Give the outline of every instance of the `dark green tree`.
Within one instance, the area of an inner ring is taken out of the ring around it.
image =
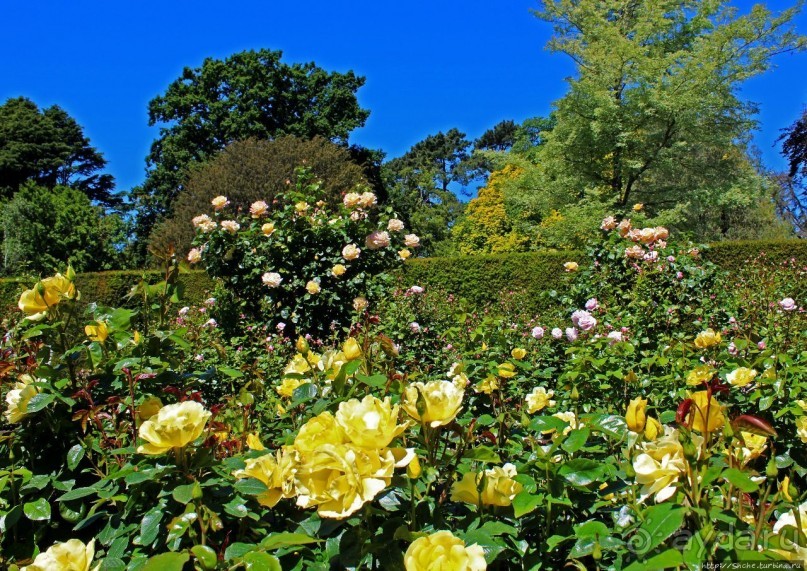
[[[0,197],[10,198],[24,182],[31,181],[38,185],[50,188],[60,185],[78,189],[91,199],[107,206],[119,204],[120,200],[112,194],[114,181],[111,175],[99,173],[106,165],[106,161],[98,150],[90,144],[81,127],[70,115],[58,106],[41,109],[28,98],[20,97],[7,100],[0,108]]]
[[[778,186],[777,201],[777,208],[781,216],[790,222],[800,236],[807,236],[807,110],[805,110],[799,119],[783,131],[782,135],[779,139],[782,143],[782,154],[788,161],[789,169],[787,173],[775,175],[774,179]]]
[[[2,273],[6,275],[19,275],[27,271],[45,275],[61,268],[69,260],[76,271],[96,271],[120,268],[120,254],[125,240],[124,223],[117,214],[107,215],[103,207],[93,205],[88,196],[80,190],[65,186],[50,188],[39,186],[30,181],[23,184],[11,200],[3,205],[0,221],[2,225]]]
[[[169,213],[174,199],[181,190],[191,167],[207,160],[231,143],[249,138],[272,139],[286,134],[304,138],[322,137],[346,146],[350,131],[364,125],[370,112],[359,105],[356,93],[366,80],[350,71],[345,73],[329,72],[312,63],[288,64],[281,61],[282,52],[263,49],[238,53],[223,60],[208,58],[198,68],[185,68],[179,78],[170,84],[166,92],[149,102],[149,125],[160,125],[160,137],[153,142],[147,161],[147,178],[144,184],[131,192],[138,209],[138,238],[145,238],[159,218]]]

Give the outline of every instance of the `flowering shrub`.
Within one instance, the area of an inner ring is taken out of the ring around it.
[[[80,315],[71,271],[41,281],[19,298],[25,319],[4,337],[0,362],[5,407],[0,437],[0,563],[4,568],[145,569],[173,570],[378,568],[417,571],[440,565],[447,569],[696,569],[711,561],[799,559],[807,550],[807,382],[805,378],[807,316],[798,297],[748,287],[741,293],[755,298],[754,311],[742,314],[710,269],[675,245],[662,246],[653,231],[653,259],[625,257],[636,245],[650,252],[650,233],[636,233],[636,243],[613,230],[589,262],[579,262],[563,313],[528,317],[518,311],[517,296],[502,302],[502,314],[470,314],[458,302],[411,284],[385,303],[386,316],[347,294],[339,311],[356,312],[345,337],[291,336],[279,318],[251,330],[267,357],[229,345],[208,315],[221,301],[180,309],[174,263],[161,284],[142,284],[135,292],[143,304],[134,311],[92,306]],[[210,241],[236,239],[251,222],[244,219],[210,237]],[[632,297],[639,283],[659,288],[654,296]],[[313,278],[297,275],[295,291],[302,292]],[[695,277],[679,287],[678,270]],[[664,322],[647,321],[676,308]],[[368,243],[387,242],[369,231]],[[282,360],[282,373],[266,372]]]
[[[222,310],[218,313],[230,315],[221,325],[233,325],[241,317],[274,325],[284,322],[291,333],[299,331],[326,339],[336,327],[349,325],[352,312],[351,301],[360,296],[372,298],[376,291],[373,278],[410,256],[419,245],[419,237],[407,233],[402,222],[387,208],[379,208],[374,194],[366,190],[346,193],[338,210],[334,210],[324,202],[319,183],[305,169],[297,169],[294,185],[290,183],[287,191],[276,196],[271,205],[261,201],[253,203],[248,212],[231,212],[226,196],[213,198],[215,218],[202,214],[192,220],[198,232],[194,247],[187,257],[190,263],[202,263],[210,275],[221,279],[224,287],[217,295]]]

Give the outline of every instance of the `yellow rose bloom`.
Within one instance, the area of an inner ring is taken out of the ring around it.
[[[636,483],[641,485],[639,501],[644,502],[648,497],[653,496],[656,502],[662,502],[670,498],[676,491],[676,483],[681,475],[686,469],[686,463],[683,448],[678,440],[677,430],[670,429],[663,437],[642,444],[642,452],[634,458],[633,467],[636,474]]]
[[[36,557],[31,565],[23,567],[21,571],[89,571],[94,555],[94,539],[86,545],[78,539],[71,539],[66,542],[60,542],[56,543]]]
[[[756,434],[745,431],[740,431],[739,435],[741,439],[734,439],[732,443],[733,449],[728,449],[724,452],[733,456],[740,464],[744,466],[761,455],[767,447],[767,436]]]
[[[691,386],[697,386],[710,381],[715,374],[715,370],[708,365],[699,365],[687,374],[686,383]]]
[[[579,268],[579,266],[577,262],[569,261],[571,262],[568,262],[564,263],[564,267],[565,271],[570,272],[576,272]]]
[[[293,395],[294,390],[305,384],[310,383],[310,379],[306,379],[291,377],[286,377],[275,389],[280,396],[291,399]]]
[[[351,337],[345,341],[342,347],[342,351],[349,362],[350,361],[358,359],[362,357],[362,351],[360,346],[358,342],[355,338]]]
[[[722,339],[721,334],[710,328],[697,334],[694,342],[696,347],[702,349],[711,347],[721,343]]]
[[[427,383],[416,382],[407,386],[402,397],[402,405],[405,411],[413,418],[433,428],[449,424],[456,416],[461,409],[464,390],[449,381],[431,381]]]
[[[72,280],[58,272],[56,275],[42,280],[36,284],[33,288],[22,293],[18,302],[18,306],[26,315],[35,320],[42,318],[47,310],[65,300],[77,299],[79,295]],[[72,276],[72,269],[68,269],[68,274]]]
[[[479,505],[480,501],[483,505],[503,506],[509,506],[517,494],[521,492],[524,487],[513,479],[517,474],[516,467],[512,464],[508,463],[501,467],[497,466],[480,473],[471,472],[464,474],[462,480],[455,482],[451,491],[451,500]],[[483,486],[480,492],[479,486]]]
[[[644,204],[642,203],[637,203],[633,205],[632,210],[636,212],[639,212],[643,210],[644,208]]]
[[[79,295],[72,280],[59,272],[53,276],[42,280],[41,284],[44,289],[44,296],[49,305],[54,305],[64,299],[70,300],[77,299]],[[68,273],[72,272],[69,268]]]
[[[261,441],[259,435],[256,433],[249,433],[246,438],[246,443],[247,447],[251,450],[261,451],[265,450],[265,447]]]
[[[521,360],[525,358],[527,354],[526,350],[522,348],[515,348],[511,351],[511,355],[514,359],[519,360]]]
[[[416,455],[410,462],[407,466],[407,476],[411,479],[416,479],[422,474],[422,469],[419,460]]]
[[[321,289],[319,283],[313,280],[309,280],[306,285],[306,289],[309,294],[314,295],[320,293]]]
[[[693,402],[692,409],[692,430],[702,433],[707,432],[712,432],[723,427],[725,420],[721,406],[714,396],[709,397],[708,391],[698,391],[690,396]]]
[[[172,449],[186,446],[201,436],[207,422],[211,415],[200,403],[193,401],[185,401],[185,402],[164,406],[152,417],[140,426],[139,436],[147,442],[137,448],[138,453],[153,455],[160,455]]]
[[[302,375],[312,370],[311,364],[308,361],[301,353],[297,353],[287,365],[284,370],[284,375],[289,375],[293,374]]]
[[[554,389],[547,390],[546,388],[538,386],[534,388],[532,392],[528,394],[525,400],[527,405],[527,411],[529,414],[533,414],[546,408],[555,406],[556,402],[555,400],[551,400],[554,395]]]
[[[283,498],[290,498],[295,496],[294,477],[297,467],[298,453],[294,450],[286,447],[273,454],[267,454],[256,458],[246,459],[246,468],[233,472],[233,476],[240,479],[252,477],[260,481],[266,485],[267,489],[256,497],[260,504],[269,507],[273,507]]]
[[[335,416],[335,420],[351,443],[361,448],[378,449],[387,447],[395,437],[402,433],[407,427],[409,423],[397,424],[400,409],[399,405],[392,406],[388,396],[383,401],[371,395],[367,395],[361,401],[354,399],[341,403]]]
[[[354,513],[389,485],[394,472],[395,460],[390,450],[369,450],[350,446],[319,442],[315,448],[302,454],[301,460],[295,476],[295,486],[297,493],[297,505],[303,508],[316,507],[319,517],[341,519],[347,517]]]
[[[108,336],[109,332],[107,324],[103,321],[99,321],[94,324],[85,326],[85,333],[89,339],[100,343],[104,343]]]
[[[797,434],[803,443],[807,443],[807,416],[802,416],[796,420]]]
[[[342,429],[336,421],[335,417],[330,412],[326,411],[308,420],[300,429],[294,441],[294,447],[304,453],[316,450],[319,445],[324,444],[328,444],[339,445],[348,443],[347,437]]]
[[[477,393],[492,394],[496,390],[497,390],[501,387],[497,378],[491,375],[490,375],[473,388]],[[466,385],[461,385],[462,388]]]
[[[404,556],[405,571],[484,571],[487,567],[483,548],[476,544],[468,546],[460,539],[456,537],[449,531],[438,531],[428,536],[417,538],[409,547]]]
[[[648,417],[646,425],[644,431],[644,435],[647,440],[655,440],[661,433],[662,435],[664,431],[662,426],[658,420],[652,417]]]
[[[149,396],[137,407],[137,416],[141,421],[145,421],[149,419],[159,412],[160,409],[164,406],[160,398],[156,396]]]
[[[631,400],[627,408],[625,417],[629,430],[638,433],[643,432],[645,428],[647,420],[646,412],[647,404],[647,400],[641,397],[634,398],[636,399]]]
[[[35,395],[39,393],[39,388],[34,385],[35,380],[31,375],[22,374],[14,385],[14,388],[6,394],[7,410],[3,413],[7,421],[11,424],[17,423],[24,419],[27,415],[27,410],[29,402]]]
[[[739,387],[744,387],[751,383],[758,374],[756,370],[745,367],[740,367],[729,373],[728,373],[726,378],[729,384]]]
[[[398,256],[403,260],[407,260],[410,256],[411,258],[411,251],[405,248],[398,251]]]
[[[334,277],[340,277],[346,273],[346,267],[342,264],[335,264],[332,269],[331,272]]]
[[[43,294],[38,291],[38,283],[37,287],[24,291],[19,298],[18,305],[19,309],[25,313],[30,319],[37,320],[42,318],[50,307]]]
[[[797,520],[795,509],[783,514],[776,522],[773,528],[773,532],[778,535],[786,531],[791,538],[793,533],[796,529],[802,534],[807,536],[807,502],[804,502],[797,508],[799,516]],[[790,539],[786,539],[783,543],[786,550],[778,550],[776,551],[789,560],[796,561],[802,561],[807,560],[807,547],[802,547]],[[793,528],[791,531],[786,528]]]
[[[272,222],[267,222],[269,223],[264,223],[261,227],[261,231],[264,236],[268,236],[272,235],[275,231],[275,224]]]
[[[497,375],[505,379],[514,377],[517,373],[515,365],[511,363],[507,362],[498,365],[497,370]]]

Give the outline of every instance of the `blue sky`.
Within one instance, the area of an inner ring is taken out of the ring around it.
[[[330,71],[354,70],[368,79],[359,93],[360,103],[372,113],[365,127],[352,135],[353,142],[384,150],[393,158],[429,134],[456,126],[474,138],[501,119],[520,119],[549,113],[552,102],[563,95],[573,68],[567,57],[544,50],[552,29],[529,12],[538,6],[537,0],[416,0],[407,2],[315,0],[293,2],[238,0],[228,2],[163,0],[119,2],[88,0],[4,0],[0,9],[4,25],[0,34],[0,101],[23,94],[42,106],[59,104],[78,120],[95,146],[103,152],[121,191],[143,181],[146,154],[158,130],[147,125],[147,101],[164,91],[185,66],[198,67],[205,57],[223,58],[240,50],[266,48],[283,50],[285,62],[313,61]],[[761,128],[755,138],[768,168],[784,168],[784,162],[773,147],[780,129],[793,123],[807,103],[807,54],[779,56],[775,69],[744,84],[742,95],[759,104]],[[799,14],[796,28],[807,34],[807,15]],[[770,1],[773,10],[789,7],[791,1]],[[742,11],[754,2],[735,0]]]

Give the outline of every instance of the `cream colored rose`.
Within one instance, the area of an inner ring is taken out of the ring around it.
[[[215,211],[219,211],[221,210],[230,204],[230,201],[224,196],[220,195],[212,199],[211,203]]]
[[[269,206],[266,202],[261,200],[256,202],[252,203],[249,210],[252,217],[256,219],[264,216],[267,214]]]
[[[366,247],[371,250],[376,250],[384,248],[390,245],[390,237],[387,231],[374,231],[366,237],[365,242]]]
[[[31,375],[22,374],[14,385],[14,388],[6,394],[6,399],[7,407],[4,413],[7,421],[11,424],[17,423],[24,419],[28,414],[27,410],[29,402],[40,390],[33,384],[35,380]]]
[[[31,565],[23,567],[21,571],[89,571],[94,557],[94,539],[86,545],[78,539],[71,539],[63,543],[56,543],[36,557]]]
[[[798,561],[802,561],[807,560],[807,547],[803,547],[799,545],[791,539],[793,530],[799,530],[803,535],[807,536],[807,502],[803,502],[798,508],[799,519],[796,518],[796,510],[791,510],[780,517],[774,525],[773,530],[775,534],[780,535],[784,532],[791,531],[782,538],[782,545],[785,549],[776,551],[789,560]],[[788,531],[787,528],[794,528]]]
[[[461,409],[464,390],[449,381],[431,381],[427,383],[416,382],[411,384],[405,389],[402,400],[402,405],[405,411],[413,418],[431,426],[432,428],[449,424],[456,416]]]
[[[392,232],[399,232],[404,230],[405,226],[401,220],[393,218],[389,220],[387,225],[387,229]]]
[[[202,260],[202,256],[200,248],[192,248],[189,252],[187,258],[188,262],[192,264],[198,263]]]
[[[164,406],[152,417],[140,426],[139,436],[147,442],[138,447],[137,451],[144,454],[157,455],[167,452],[172,449],[186,446],[201,436],[207,422],[211,415],[200,403],[193,401],[185,401],[185,402]]]
[[[452,486],[451,495],[452,501],[458,501],[478,505],[480,502],[485,505],[502,506],[509,506],[517,494],[522,491],[523,486],[513,479],[517,474],[514,464],[507,463],[500,467],[495,467],[480,473],[471,472],[464,474],[463,478]],[[479,486],[483,486],[480,493]]]
[[[262,283],[270,288],[276,288],[281,284],[283,280],[282,276],[278,273],[274,272],[267,272],[262,275]]]
[[[253,477],[265,484],[267,489],[256,497],[260,504],[269,507],[273,507],[283,498],[290,498],[295,496],[294,478],[298,467],[299,453],[291,447],[285,447],[274,454],[268,454],[255,458],[246,459],[246,468],[233,472],[233,476],[240,479]]]
[[[408,234],[404,236],[404,243],[407,248],[416,248],[420,246],[420,239],[417,235],[413,234]]]
[[[487,567],[483,548],[476,544],[468,546],[460,539],[456,537],[449,531],[439,531],[430,535],[416,539],[409,547],[404,556],[405,571],[478,571],[484,571]]]
[[[204,233],[208,233],[213,231],[217,227],[217,223],[211,219],[207,214],[203,214],[193,218],[192,223],[195,228],[200,229]]]
[[[361,200],[361,194],[353,192],[348,192],[343,198],[343,203],[345,207],[350,209],[354,208],[358,206]]]
[[[554,395],[554,390],[548,390],[544,387],[534,387],[532,392],[528,394],[525,400],[527,405],[527,411],[529,414],[533,414],[546,408],[555,406],[556,402],[552,398]]]
[[[342,255],[345,260],[350,261],[357,259],[362,251],[358,247],[353,244],[347,244],[342,250]]]
[[[360,197],[360,204],[362,208],[369,209],[377,204],[377,198],[375,194],[371,192],[367,191],[362,193]]]
[[[301,461],[295,477],[295,487],[297,491],[297,506],[304,508],[316,507],[319,517],[341,519],[347,517],[359,510],[366,502],[371,501],[390,483],[395,467],[395,458],[390,450],[368,450],[352,446],[327,443],[319,443],[315,448],[301,454]]]
[[[686,469],[686,462],[683,449],[678,439],[678,432],[667,427],[664,437],[642,444],[643,451],[634,458],[633,465],[636,475],[636,483],[641,485],[639,501],[644,502],[648,497],[653,496],[656,502],[662,502],[670,498],[676,492],[676,484],[680,476]]]
[[[353,302],[353,306],[354,310],[358,312],[362,312],[366,310],[369,305],[368,300],[362,296],[354,298]]]
[[[223,230],[231,234],[237,233],[240,229],[240,224],[233,220],[225,220],[221,222],[221,226]]]
[[[743,387],[751,383],[758,374],[756,370],[745,367],[740,367],[729,373],[728,372],[726,379],[732,386]]]
[[[335,416],[336,423],[341,427],[351,444],[364,448],[373,449],[379,449],[387,447],[395,437],[402,433],[407,427],[408,423],[398,424],[398,418],[400,409],[399,405],[391,405],[390,398],[386,397],[383,401],[371,395],[367,395],[361,401],[354,399],[341,403]]]

